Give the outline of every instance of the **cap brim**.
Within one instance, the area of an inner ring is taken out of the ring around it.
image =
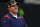
[[[11,4],[11,6],[18,5],[20,4],[18,2],[14,2],[16,3]]]

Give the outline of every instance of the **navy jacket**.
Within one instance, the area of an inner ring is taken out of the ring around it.
[[[12,15],[9,13],[3,17],[1,21],[3,22],[1,22],[2,26],[3,27],[27,27],[27,25],[23,17],[19,15],[16,16],[18,16],[17,19]]]

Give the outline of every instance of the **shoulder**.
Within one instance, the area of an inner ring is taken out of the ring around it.
[[[2,18],[6,18],[10,19],[9,15],[6,15]]]
[[[6,15],[1,19],[1,23],[7,23],[11,21],[9,19],[11,19]],[[9,19],[8,18],[9,18]]]
[[[9,20],[11,18],[7,15],[5,15],[2,19],[1,17],[1,21],[5,20]]]
[[[22,18],[23,20],[23,16],[21,16]]]

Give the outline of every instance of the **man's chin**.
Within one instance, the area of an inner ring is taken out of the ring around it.
[[[19,12],[14,12],[12,13],[17,14]]]
[[[15,12],[16,15],[18,12]]]

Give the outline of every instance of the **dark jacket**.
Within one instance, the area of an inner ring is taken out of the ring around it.
[[[26,25],[24,18],[22,16],[18,15],[16,16],[18,16],[17,19],[12,15],[9,13],[3,17],[1,21],[3,22],[1,22],[2,26],[3,27],[27,27],[27,23]]]

